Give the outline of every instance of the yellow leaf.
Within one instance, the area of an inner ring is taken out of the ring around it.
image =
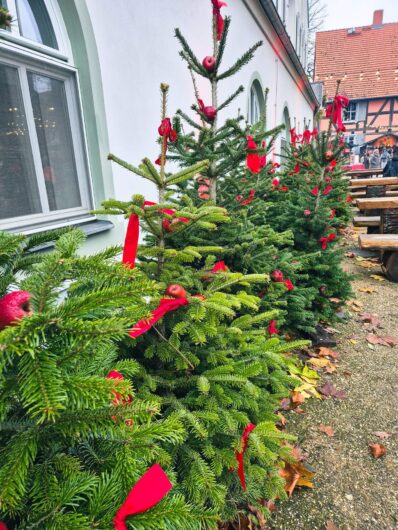
[[[370,287],[366,287],[362,288],[359,288],[358,291],[370,294],[377,292],[378,291],[374,288]]]
[[[306,365],[305,364],[302,373],[303,378],[315,379],[319,379],[319,376],[317,372],[313,370],[312,370]]]
[[[354,339],[349,339],[352,344],[355,345],[356,345],[358,341]]]
[[[330,361],[328,359],[324,358],[313,358],[309,360],[309,364],[310,363],[317,367],[325,367],[330,365]]]
[[[387,280],[383,277],[379,275],[373,274],[371,275],[370,276],[370,277],[376,280],[381,281],[385,281]]]
[[[297,482],[297,486],[301,486],[309,488],[313,488],[315,487],[313,483],[309,480],[304,478],[300,478]]]

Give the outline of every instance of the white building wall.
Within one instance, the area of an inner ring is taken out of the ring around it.
[[[211,9],[210,0],[113,0],[111,4],[105,0],[86,0],[95,36],[100,64],[110,148],[113,153],[137,165],[143,156],[149,156],[153,161],[158,157],[157,128],[160,122],[160,103],[159,86],[162,81],[171,85],[168,110],[170,117],[179,108],[189,112],[194,99],[190,75],[178,54],[179,47],[174,35],[174,28],[179,26],[195,53],[201,58],[211,54]],[[267,120],[269,128],[281,123],[284,107],[287,103],[292,123],[296,120],[298,127],[302,130],[304,119],[312,119],[312,110],[302,91],[303,82],[298,78],[282,50],[273,49],[277,40],[257,0],[233,0],[222,14],[232,16],[232,21],[228,44],[223,63],[225,68],[229,66],[250,46],[258,40],[264,41],[254,60],[237,75],[221,83],[219,97],[220,103],[241,84],[247,89],[232,105],[220,113],[220,119],[236,116],[238,108],[246,115],[249,81],[255,77],[259,80],[263,88],[269,87]],[[126,200],[134,193],[142,193],[149,199],[156,199],[151,184],[113,165],[115,197]],[[198,84],[201,95],[206,104],[210,104],[209,81],[200,79]]]

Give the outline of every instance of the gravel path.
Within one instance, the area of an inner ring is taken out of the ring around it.
[[[305,414],[289,413],[287,431],[295,434],[302,449],[309,454],[307,462],[317,472],[315,478],[315,489],[296,490],[288,501],[278,504],[278,509],[269,523],[271,530],[325,530],[327,521],[331,521],[340,530],[398,530],[398,346],[392,347],[377,345],[369,346],[366,340],[370,325],[364,325],[359,318],[359,312],[354,312],[351,305],[349,323],[339,325],[338,344],[337,350],[340,354],[337,373],[324,378],[346,392],[348,399],[308,400],[304,405]],[[380,335],[398,335],[398,284],[372,279],[370,274],[381,274],[379,267],[367,269],[360,267],[355,259],[347,259],[347,266],[356,276],[353,287],[359,302],[363,304],[360,310],[377,314],[383,326],[375,332]],[[380,443],[388,449],[386,455],[379,459],[372,458],[368,443]],[[329,425],[336,431],[334,437],[328,437],[319,430],[320,424]],[[390,436],[386,439],[380,439],[371,433],[375,431],[386,431]],[[374,288],[377,292],[365,293],[357,290],[366,287]]]

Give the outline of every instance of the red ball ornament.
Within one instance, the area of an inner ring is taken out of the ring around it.
[[[209,72],[213,72],[215,68],[216,64],[216,60],[214,56],[206,56],[203,60],[202,64],[205,69]]]
[[[272,179],[272,184],[275,188],[276,187],[280,186],[280,181],[279,177],[274,177],[276,178]]]
[[[215,107],[211,106],[207,106],[203,108],[203,113],[209,121],[214,121],[214,118],[215,120],[217,114],[217,110]]]
[[[0,521],[0,530],[8,530],[8,529],[7,525],[3,522]]]
[[[174,298],[186,298],[186,292],[184,288],[180,285],[178,284],[172,284],[167,287],[166,292],[165,290],[166,295],[170,296]]]
[[[304,212],[303,212],[305,216],[307,216],[311,215],[311,211],[307,209],[308,210],[304,210]]]
[[[326,151],[325,156],[326,160],[331,160],[333,157],[333,152],[331,150],[327,150],[329,151]]]
[[[0,300],[0,330],[1,330],[8,326],[17,324],[17,321],[26,316],[30,316],[32,313],[30,306],[30,300],[31,296],[29,292],[25,291],[16,291],[3,296]]]
[[[279,282],[283,281],[283,272],[280,270],[274,270],[271,274],[271,279],[275,282]]]

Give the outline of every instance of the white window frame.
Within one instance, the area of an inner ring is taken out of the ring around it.
[[[49,0],[44,0],[47,9],[52,23],[59,49],[57,50],[20,36],[17,23],[13,24],[11,31],[0,30],[0,62],[15,68],[18,72],[30,141],[40,200],[43,211],[39,213],[4,219],[0,219],[0,229],[8,230],[19,229],[23,231],[28,231],[40,226],[50,229],[54,227],[68,225],[78,221],[96,219],[90,212],[93,206],[94,196],[91,176],[87,156],[88,151],[87,146],[86,130],[82,108],[81,95],[78,71],[71,63],[72,55],[69,45],[64,37],[65,33],[61,15],[58,6]],[[66,102],[70,127],[73,152],[76,166],[78,186],[82,205],[78,207],[61,210],[49,211],[48,202],[39,146],[33,114],[27,75],[28,70],[39,73],[64,82]],[[15,11],[15,0],[7,0],[7,6],[12,15]]]
[[[346,110],[344,110],[343,115],[343,122],[346,123],[356,123],[357,119],[358,109],[358,103],[354,101],[355,102],[350,102]],[[349,118],[345,119],[346,112],[348,113],[349,111]],[[354,119],[351,118],[351,116],[354,111]],[[354,105],[355,107],[355,111],[351,110]]]

